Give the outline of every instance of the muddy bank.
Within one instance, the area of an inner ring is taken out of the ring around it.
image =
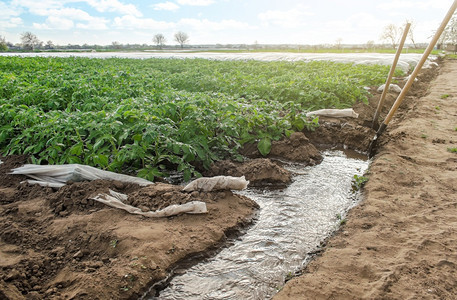
[[[457,205],[457,156],[451,150],[457,147],[456,117],[457,113],[457,61],[446,61],[425,95],[421,91],[412,93],[398,115],[389,126],[369,171],[369,180],[365,187],[365,198],[361,205],[351,211],[344,226],[338,235],[331,239],[322,255],[309,264],[302,276],[289,281],[275,299],[454,299],[457,294],[456,266],[457,262],[457,219],[455,214]]]
[[[285,186],[291,182],[292,178],[292,173],[269,159],[259,158],[257,159],[248,160],[242,163],[228,160],[219,161],[212,164],[211,168],[205,174],[205,176],[215,176],[222,175],[239,177],[240,176],[245,176],[250,182],[249,186],[265,186],[270,185],[278,187],[281,186]]]
[[[153,283],[166,277],[170,268],[185,257],[220,246],[227,233],[247,224],[258,205],[246,197],[235,195],[231,191],[204,193],[183,193],[181,187],[164,184],[142,187],[116,182],[100,181],[72,183],[58,190],[20,183],[25,177],[7,174],[11,168],[23,165],[25,157],[0,158],[4,163],[0,165],[0,258],[0,299],[118,299],[137,298]],[[175,204],[195,200],[206,201],[209,213],[202,215],[181,215],[168,218],[154,219],[131,215],[127,213],[90,200],[94,196],[109,189],[131,195],[130,202],[146,209],[160,208],[168,204]]]
[[[377,91],[377,87],[373,86],[369,91],[372,96],[369,98],[368,103],[358,102],[353,107],[354,111],[359,114],[359,118],[341,118],[319,117],[319,127],[313,131],[304,130],[304,133],[311,143],[319,149],[338,148],[351,149],[362,153],[366,153],[369,147],[370,143],[376,132],[372,127],[373,121],[373,117],[382,93]],[[408,108],[412,106],[417,98],[425,96],[428,92],[430,82],[437,76],[438,70],[438,66],[432,66],[429,68],[423,69],[417,78],[396,114],[396,118],[399,120],[403,119]],[[375,125],[376,131],[379,125],[383,121],[399,94],[393,91],[389,91],[386,97],[384,106],[380,113],[378,121]],[[406,82],[406,78],[396,78],[393,82],[402,88]],[[387,143],[389,138],[386,134],[382,139],[381,143]],[[442,63],[442,59],[437,59],[437,62]]]

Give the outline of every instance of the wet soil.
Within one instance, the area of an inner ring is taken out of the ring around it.
[[[184,193],[182,187],[161,183],[144,187],[112,181],[74,182],[57,190],[21,183],[26,177],[8,174],[12,168],[22,165],[27,159],[23,156],[12,156],[5,158],[1,156],[0,175],[0,299],[120,299],[137,298],[154,283],[165,278],[176,263],[191,255],[220,246],[227,234],[249,223],[258,206],[255,202],[243,196],[235,195],[231,191],[200,193],[202,192]],[[209,213],[202,215],[183,215],[167,218],[156,219],[137,216],[106,206],[90,199],[97,194],[107,192],[108,188],[129,195],[128,203],[144,209],[159,209],[172,204],[179,204],[193,200],[206,201]]]
[[[368,174],[369,179],[364,189],[364,201],[349,213],[346,223],[337,235],[330,239],[324,251],[309,264],[302,276],[290,280],[274,299],[454,299],[457,294],[457,219],[456,215],[457,199],[457,155],[450,150],[457,148],[457,60],[443,62],[439,73],[426,90],[413,90],[406,104],[402,106],[384,134]]]
[[[205,172],[205,176],[216,176],[220,175],[240,177],[241,176],[245,176],[246,180],[249,180],[249,186],[262,186],[273,185],[277,187],[286,185],[290,183],[292,179],[292,173],[282,167],[277,163],[269,159],[261,158],[249,160],[242,163],[226,160],[214,162],[209,171]]]
[[[220,246],[229,232],[233,232],[249,223],[258,208],[255,202],[245,197],[228,192],[200,193],[184,193],[180,187],[161,183],[152,186],[142,187],[107,181],[72,183],[58,190],[21,183],[26,177],[18,175],[9,175],[10,170],[25,163],[27,158],[23,156],[0,157],[3,162],[0,167],[0,299],[127,299],[138,298],[153,284],[166,278],[172,268],[188,257]],[[374,92],[374,96],[369,105],[357,104],[354,109],[362,116],[358,119],[342,119],[320,118],[320,128],[312,132],[295,133],[290,139],[273,143],[270,159],[278,158],[303,162],[309,165],[318,164],[322,159],[318,147],[345,147],[364,152],[375,132],[365,126],[374,111],[375,99],[380,96]],[[94,202],[90,198],[109,189],[129,195],[129,203],[145,210],[161,208],[167,205],[196,200],[207,202],[209,213],[202,215],[181,215],[169,218],[153,219],[134,215]],[[243,164],[224,162],[215,165],[211,172],[215,175],[247,175],[254,184],[287,183],[291,175],[273,160],[260,159],[255,147],[246,147],[244,154],[252,159]],[[385,135],[380,143],[380,148],[408,137],[407,131],[397,130]],[[421,95],[422,80],[418,82],[413,95],[406,102],[410,102]],[[446,143],[450,143],[449,137],[438,137]],[[379,176],[390,177],[386,172],[381,170]],[[453,165],[455,161],[448,160],[446,164]],[[404,116],[400,113],[397,119],[402,120]],[[451,180],[446,180],[447,185],[452,186]]]

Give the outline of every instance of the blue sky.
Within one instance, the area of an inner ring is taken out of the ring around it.
[[[413,21],[415,42],[428,42],[433,32],[438,26],[454,0],[390,0],[384,1],[362,0],[329,1],[287,0],[274,1],[266,0],[162,0],[157,1],[109,0],[1,0],[0,5],[0,35],[13,43],[19,43],[21,32],[29,31],[45,42],[50,40],[55,44],[93,44],[106,45],[116,41],[124,44],[129,43],[152,44],[152,37],[157,33],[161,33],[167,38],[167,44],[177,44],[173,40],[173,34],[178,31],[184,31],[190,36],[190,44],[235,44],[242,43],[251,44],[255,42],[277,44],[281,43],[300,44],[335,44],[338,39],[344,44],[355,43],[365,44],[369,40],[380,43],[380,36],[385,26],[389,24],[400,26],[407,20]]]

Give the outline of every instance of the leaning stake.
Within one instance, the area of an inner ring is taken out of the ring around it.
[[[389,73],[380,99],[375,113],[374,116],[373,121],[372,128],[377,129],[377,121],[380,113],[383,107],[388,90],[392,79],[401,53],[407,36],[411,25],[411,23],[406,23],[406,25],[399,45],[397,49],[396,54]]]
[[[393,116],[405,97],[406,94],[409,90],[414,81],[435,45],[448,23],[457,7],[457,0],[454,0],[452,5],[435,34],[430,43],[424,52],[421,58],[401,92],[398,96],[396,100],[388,114],[378,130],[376,134],[370,144],[368,151],[369,156],[372,157],[378,139],[382,134],[393,117]]]

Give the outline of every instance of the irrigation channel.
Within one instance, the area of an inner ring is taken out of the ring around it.
[[[187,269],[175,270],[176,275],[171,281],[166,289],[162,290],[158,296],[150,296],[145,299],[269,299],[283,286],[285,278],[303,268],[310,258],[310,253],[317,251],[322,242],[337,229],[349,209],[359,202],[359,194],[352,189],[352,181],[355,174],[361,176],[367,169],[370,162],[360,157],[350,156],[341,151],[332,150],[324,152],[324,160],[318,166],[308,167],[298,164],[289,164],[285,167],[296,174],[291,185],[282,190],[268,190],[249,189],[241,193],[253,199],[260,205],[258,220],[239,238],[229,241],[228,246],[222,249],[217,255]]]

